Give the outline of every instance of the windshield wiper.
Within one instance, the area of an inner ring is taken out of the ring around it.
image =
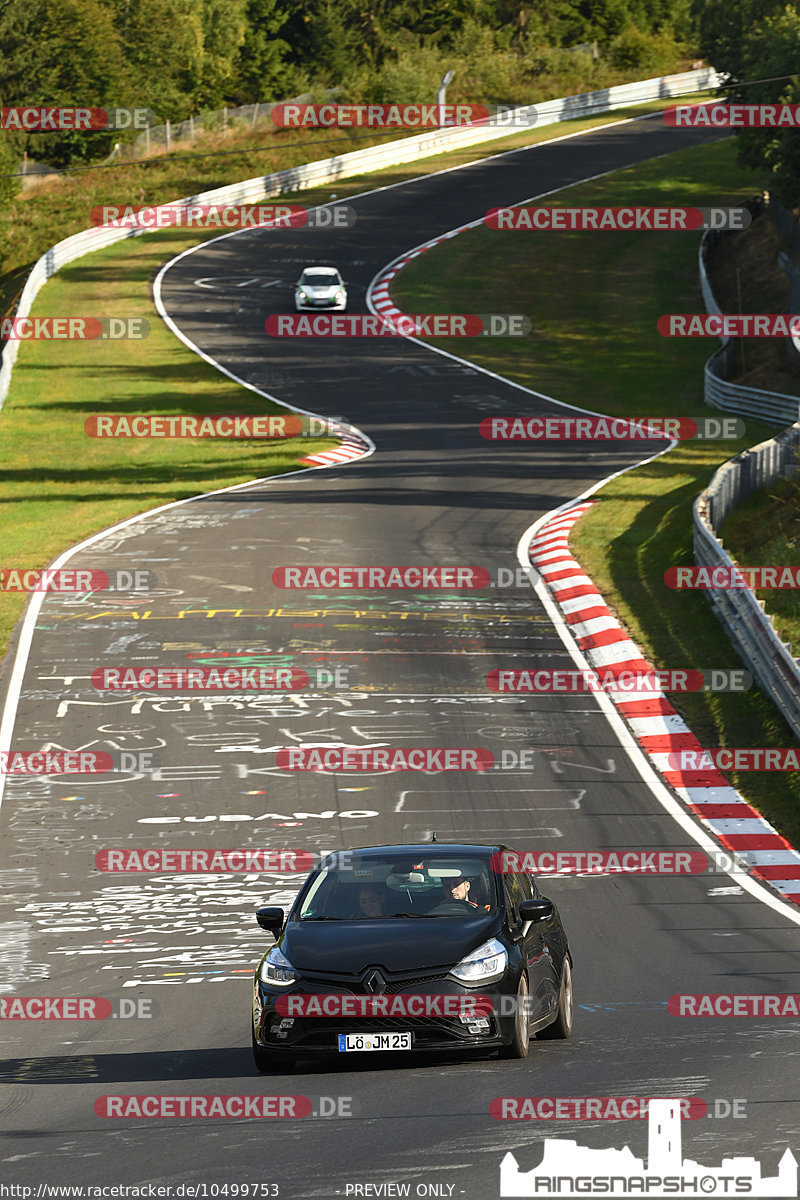
[[[403,912],[399,912],[392,914],[392,917],[403,917],[419,919],[432,917],[434,914],[425,913]]]
[[[318,921],[339,921],[345,919],[345,918],[323,915],[303,915],[300,919],[305,921],[309,920]]]

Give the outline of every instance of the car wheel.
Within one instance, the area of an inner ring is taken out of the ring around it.
[[[258,1044],[254,1031],[251,1031],[253,1057],[256,1068],[263,1073],[279,1073],[283,1070],[290,1072],[294,1068],[296,1060],[282,1055],[278,1056],[273,1055]]]
[[[571,968],[569,958],[565,956],[562,973],[557,1014],[555,1021],[540,1032],[538,1036],[545,1039],[566,1039],[570,1037],[573,1026],[574,1000]]]
[[[503,1047],[501,1051],[501,1057],[507,1058],[522,1059],[528,1056],[530,1040],[528,1006],[528,988],[526,975],[523,970],[517,990],[514,1020],[514,1030],[512,1039],[509,1045]]]

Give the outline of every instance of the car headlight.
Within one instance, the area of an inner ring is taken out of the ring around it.
[[[292,965],[279,948],[275,945],[266,955],[259,969],[259,979],[270,987],[288,987],[296,982],[296,974]]]
[[[488,983],[500,978],[507,968],[508,960],[506,949],[498,940],[493,938],[483,944],[462,960],[450,973],[454,977],[463,983],[469,984]]]
[[[303,301],[307,300],[307,294],[302,289],[298,289],[296,296],[298,300]]]
[[[344,289],[340,288],[336,292],[334,296],[335,300],[340,302],[345,299],[345,294]]]

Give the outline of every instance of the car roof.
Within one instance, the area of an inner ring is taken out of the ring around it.
[[[352,848],[351,853],[357,853],[366,857],[382,857],[389,854],[417,855],[421,857],[429,857],[433,855],[454,856],[479,853],[486,856],[509,849],[503,844],[431,842],[426,843],[396,844]]]
[[[338,269],[334,267],[317,265],[312,264],[304,267],[303,270],[303,274],[307,271],[312,271],[331,274],[338,274]]]

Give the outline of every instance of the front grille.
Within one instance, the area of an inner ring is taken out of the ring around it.
[[[300,973],[302,977],[318,985],[328,984],[345,989],[355,994],[370,994],[362,981],[375,969],[380,970],[386,981],[386,994],[394,994],[415,989],[446,980],[449,973],[441,970],[423,975],[388,971],[380,964],[372,964],[358,975],[302,970]]]

